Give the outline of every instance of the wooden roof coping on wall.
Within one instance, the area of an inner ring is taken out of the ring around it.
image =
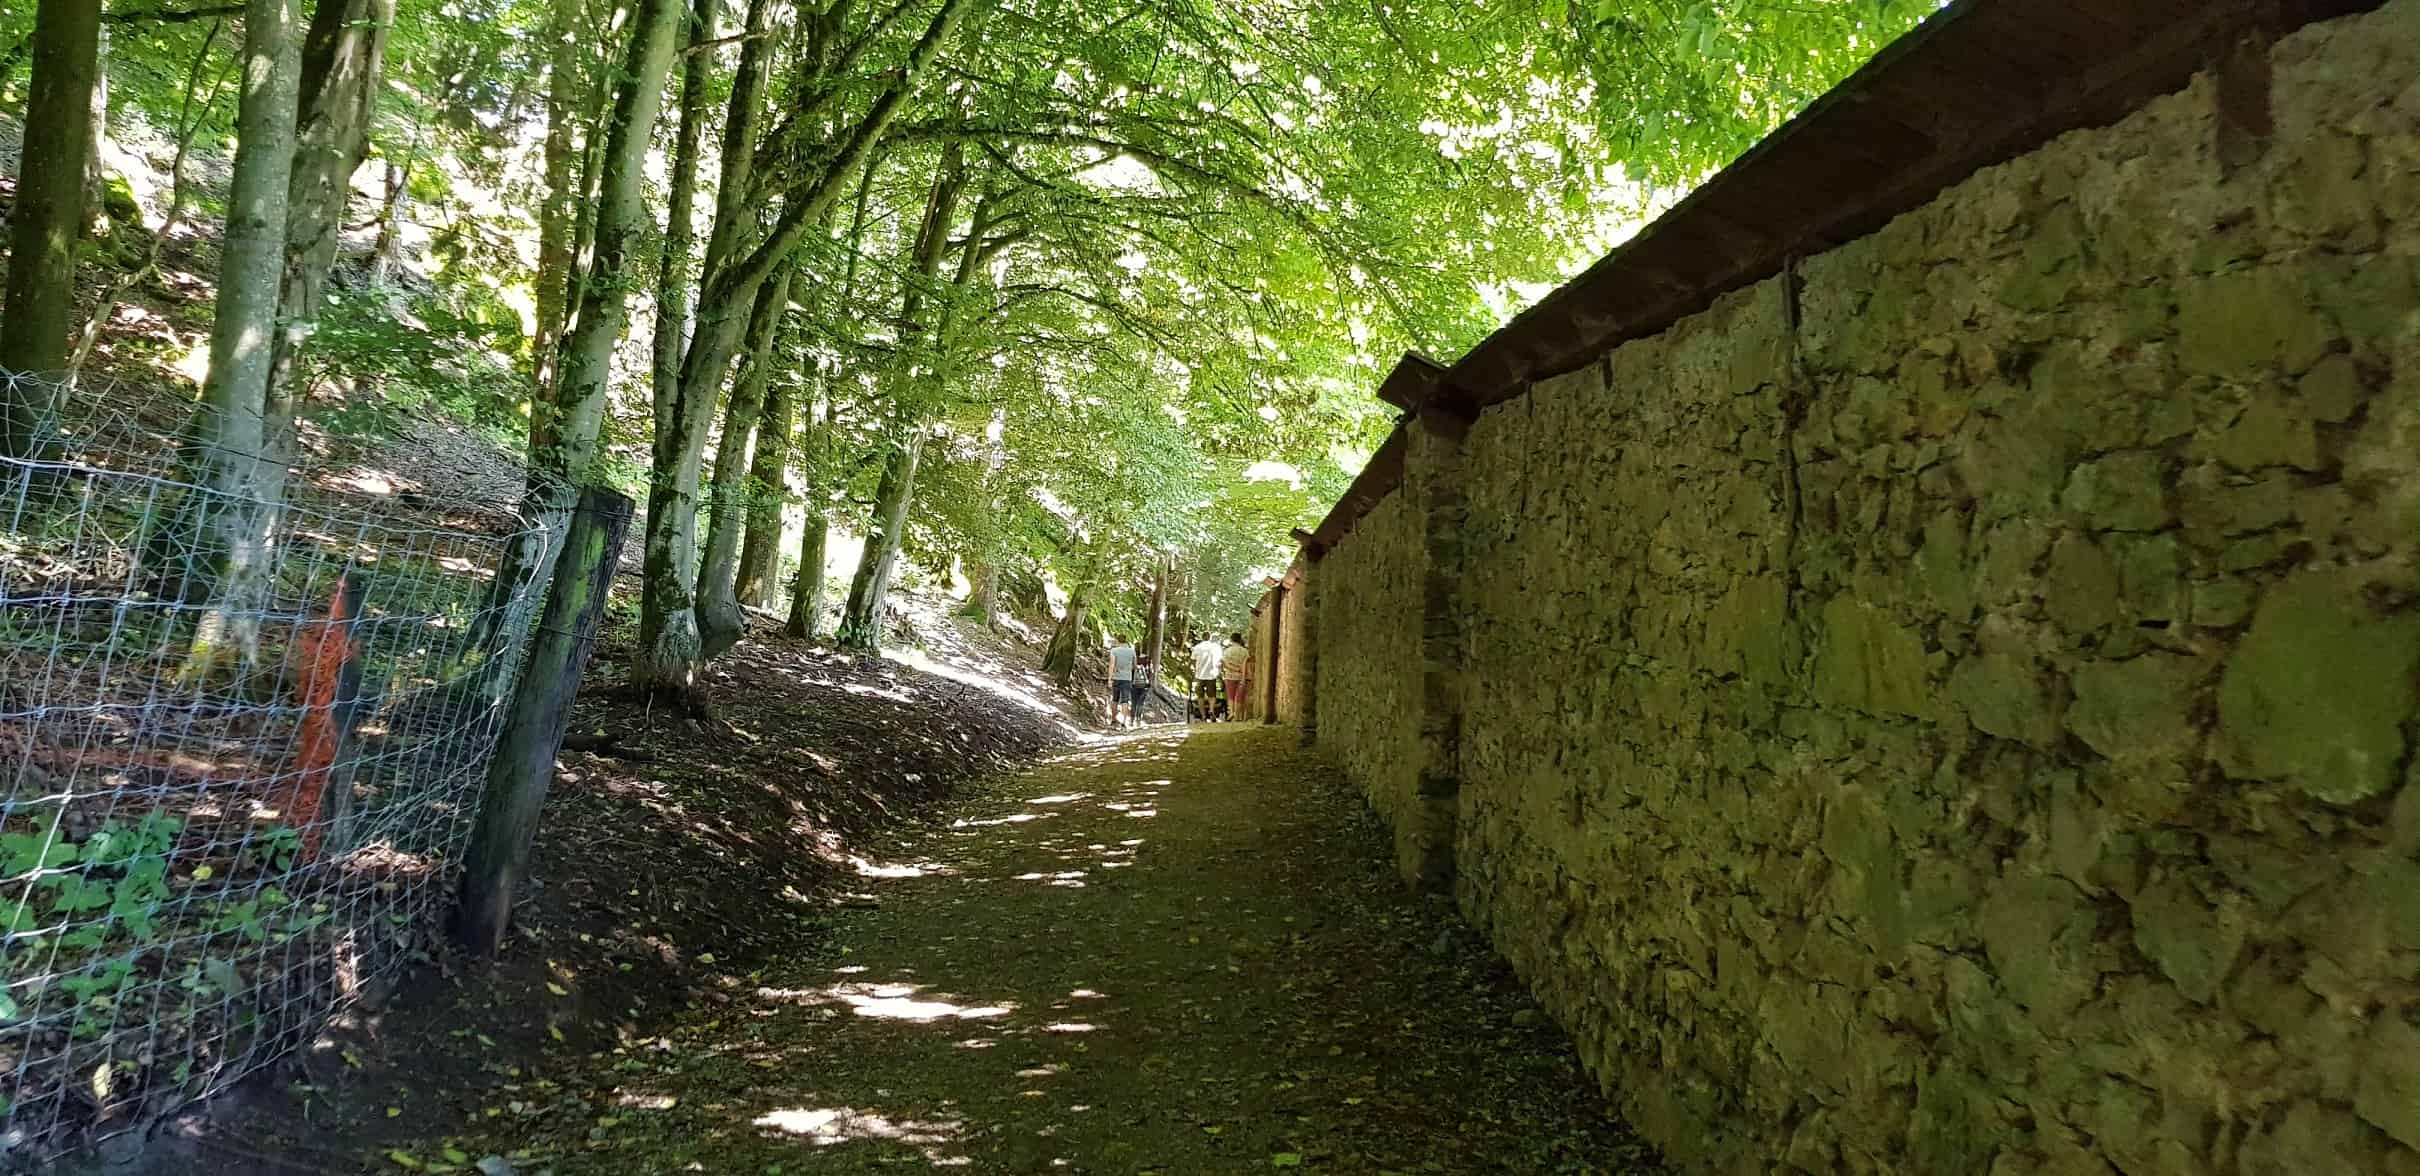
[[[1317,529],[1312,534],[1312,542],[1320,551],[1331,550],[1351,531],[1354,525],[1399,485],[1402,477],[1407,440],[1404,425],[1399,422]]]
[[[1412,413],[1443,387],[1463,407],[1475,410],[1522,395],[1532,382],[1577,370],[1630,340],[1655,334],[1733,290],[1781,273],[1792,258],[1817,253],[1869,234],[1983,168],[2026,154],[2067,131],[2115,123],[2157,95],[2173,92],[2247,42],[2263,46],[2304,24],[2379,7],[2376,0],[1954,0],[1610,254],[1521,314],[1448,368],[1409,353],[1378,388],[1381,400]],[[1401,425],[1314,533],[1330,547],[1401,481]]]

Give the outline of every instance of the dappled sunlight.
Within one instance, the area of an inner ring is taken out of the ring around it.
[[[877,698],[906,704],[915,702],[918,696],[912,691],[902,688],[879,688],[856,683],[834,683],[838,689],[853,695]]]
[[[1035,712],[1061,719],[1063,711],[1046,699],[1054,686],[1037,673],[1012,669],[987,659],[981,666],[932,658],[920,650],[912,648],[883,650],[884,659],[915,670],[982,690]]]
[[[960,819],[952,822],[951,828],[994,826],[1021,823],[1044,819],[1054,814],[1016,813],[995,818],[973,819]]]
[[[844,1107],[828,1108],[785,1108],[764,1113],[752,1121],[754,1126],[794,1137],[820,1147],[863,1141],[880,1141],[913,1145],[936,1145],[952,1142],[965,1125],[959,1120],[894,1119],[874,1112]],[[961,1164],[968,1162],[963,1157],[943,1157],[927,1149],[926,1158],[936,1163]]]
[[[1073,888],[1082,888],[1086,885],[1082,880],[1086,875],[1085,871],[1078,870],[1055,873],[1034,872],[1013,876],[1016,881],[1042,881],[1054,886]]]
[[[946,1001],[916,999],[905,993],[886,995],[879,991],[866,993],[844,992],[837,994],[860,1016],[891,1020],[926,1022],[944,1019],[977,1020],[1006,1016],[1014,1010],[1014,1005],[962,1006]]]
[[[1017,1009],[1016,1003],[966,1004],[947,998],[947,994],[925,994],[923,984],[843,982],[821,989],[760,986],[753,991],[758,998],[773,1002],[814,1008],[845,1009],[857,1016],[878,1020],[923,1023],[943,1021],[991,1020],[1009,1015]],[[843,969],[843,974],[862,974],[864,968]]]
[[[903,878],[914,878],[953,873],[950,869],[933,862],[886,864],[872,862],[860,856],[850,855],[848,860],[853,870],[862,877],[892,879]]]

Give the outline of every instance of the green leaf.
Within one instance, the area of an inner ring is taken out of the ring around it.
[[[1302,1154],[1294,1152],[1283,1152],[1274,1154],[1271,1158],[1271,1166],[1277,1168],[1289,1168],[1302,1167],[1304,1163],[1304,1158]]]

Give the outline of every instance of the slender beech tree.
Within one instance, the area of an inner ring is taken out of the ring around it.
[[[929,361],[939,353],[925,318],[931,289],[939,274],[967,178],[963,147],[953,142],[944,148],[911,252],[911,262],[903,283],[896,350],[891,367],[896,434],[886,456],[863,549],[841,618],[837,637],[842,645],[867,652],[881,645],[881,618],[890,575],[901,544],[916,473],[928,431],[922,405],[913,403],[918,364]]]
[[[907,422],[907,443],[889,452],[864,546],[841,622],[841,644],[870,651],[880,645],[880,625],[891,574],[904,542],[906,521],[916,491],[919,467],[936,408],[950,394],[960,357],[959,332],[969,293],[986,265],[1024,233],[1019,229],[1002,230],[1002,189],[988,189],[975,207],[952,278],[933,292],[938,308],[928,329],[923,321],[928,307],[921,285],[931,283],[939,259],[919,252],[903,304],[901,350],[906,362],[894,363],[894,405]],[[944,177],[963,167],[953,148],[944,150]],[[950,227],[945,213],[931,242],[946,246]],[[925,230],[936,230],[929,219]]]
[[[64,370],[74,318],[74,273],[77,244],[84,220],[84,167],[93,150],[88,112],[96,81],[100,14],[98,0],[42,0],[36,12],[32,44],[33,62],[15,204],[11,211],[11,253],[0,320],[0,457],[38,457],[49,400],[44,383],[8,378],[17,373],[54,376]]]
[[[704,659],[712,659],[736,644],[745,632],[745,616],[736,590],[739,547],[747,510],[743,480],[748,468],[750,439],[756,432],[778,360],[778,333],[788,307],[791,269],[786,270],[760,289],[750,328],[751,348],[736,381],[724,422],[708,496],[709,526],[696,610]]]
[[[1077,581],[1070,591],[1065,611],[1059,619],[1046,648],[1043,669],[1062,689],[1071,686],[1080,663],[1081,644],[1088,624],[1091,601],[1099,586],[1100,561],[1097,542],[1086,540],[1077,558],[1079,569]]]
[[[639,644],[633,656],[631,679],[643,691],[688,697],[702,650],[694,599],[697,569],[696,512],[704,443],[720,393],[720,385],[692,390],[681,378],[692,289],[689,270],[695,245],[694,204],[714,54],[719,0],[697,0],[684,74],[678,136],[673,163],[652,366],[653,433],[647,514]],[[717,226],[723,221],[731,165],[750,156],[744,143],[734,153],[732,139],[754,121],[754,112],[733,109],[726,118],[724,187],[718,187]],[[731,101],[756,102],[747,85],[737,84]],[[743,55],[769,52],[763,41],[746,42]]]
[[[828,448],[829,408],[819,417],[812,394],[821,392],[828,406],[834,369],[825,355],[810,352],[804,356],[808,381],[800,385],[795,398],[807,417],[801,435],[788,446],[800,468],[804,513],[798,565],[786,635],[810,640],[821,615],[827,521],[822,484],[823,458]],[[847,307],[854,303],[876,169],[872,161],[861,172],[849,226],[839,244],[844,247],[846,260],[836,299],[829,302],[830,285],[818,284],[809,305],[818,309],[828,304]],[[772,582],[782,528],[781,502],[778,498],[752,515],[742,558],[741,584],[743,593],[753,566],[765,580],[763,605],[770,607],[776,589]],[[781,468],[766,476],[776,490],[780,489]],[[759,442],[760,470],[765,446]]]
[[[647,224],[642,184],[648,151],[685,8],[681,0],[638,0],[633,12],[631,41],[614,87],[614,97],[597,162],[597,207],[587,234],[594,251],[560,350],[560,368],[544,440],[533,449],[529,508],[551,534],[561,534],[581,484],[590,479],[600,443],[616,347],[628,321],[628,294],[634,276],[633,251]],[[543,557],[536,574],[550,582],[554,574],[551,557]]]
[[[542,151],[544,193],[538,215],[539,241],[534,296],[536,321],[532,343],[536,361],[532,419],[533,437],[543,431],[543,412],[556,370],[555,352],[569,313],[569,275],[573,266],[575,229],[577,141],[587,106],[587,80],[582,74],[577,29],[584,5],[578,0],[552,0],[543,29],[548,46],[546,130]]]
[[[745,527],[733,591],[739,601],[758,608],[771,608],[777,595],[776,570],[787,492],[786,479],[797,400],[804,383],[795,373],[775,373],[767,390],[743,490]]]
[[[367,157],[369,125],[379,96],[386,43],[395,18],[395,0],[319,0],[302,44],[294,161],[291,172],[279,325],[265,410],[273,436],[287,431],[301,390],[295,385],[295,366],[322,302],[326,281],[335,263],[355,172]]]
[[[823,606],[828,528],[826,479],[832,423],[831,399],[828,387],[820,407],[811,413],[797,450],[802,482],[803,521],[789,616],[784,632],[790,637],[812,641],[817,635]]]
[[[266,416],[284,271],[299,89],[301,34],[297,0],[246,0],[242,89],[209,364],[195,428],[193,471],[208,493],[190,496],[175,529],[190,546],[180,593],[190,600],[207,590],[212,604],[197,627],[183,675],[202,676],[230,656],[249,661],[256,653],[259,608],[269,587],[274,500],[283,480],[267,449],[269,434]]]
[[[828,111],[830,97],[850,90],[842,73],[856,68],[858,51],[841,51],[814,84],[820,89],[789,108],[783,126],[771,132],[763,153],[784,163],[759,186],[750,152],[738,183],[730,182],[728,157],[713,238],[709,242],[695,324],[683,362],[677,402],[667,414],[659,404],[655,475],[651,488],[647,541],[648,563],[640,645],[633,662],[633,683],[648,691],[692,697],[700,649],[694,601],[695,506],[707,429],[722,381],[744,340],[746,320],[758,289],[789,261],[806,234],[826,216],[850,180],[866,163],[976,0],[944,0],[903,62],[881,75],[867,110],[824,140],[824,150],[815,152],[805,136]],[[748,198],[755,191],[770,192],[780,200],[781,213],[769,229],[756,232],[766,200]],[[873,29],[852,44],[871,45]]]

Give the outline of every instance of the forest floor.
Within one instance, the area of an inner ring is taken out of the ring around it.
[[[806,944],[822,942],[841,913],[866,902],[871,857],[893,853],[902,831],[970,781],[997,775],[1081,734],[1082,704],[1050,691],[1036,670],[1040,648],[950,620],[944,599],[903,601],[907,665],[759,634],[707,669],[715,715],[704,723],[618,697],[610,670],[627,660],[622,636],[609,633],[576,711],[571,735],[594,749],[564,752],[536,847],[531,891],[515,911],[515,932],[503,958],[490,966],[447,957],[441,947],[370,1010],[346,1014],[314,1045],[161,1131],[144,1153],[103,1170],[204,1176],[284,1172],[407,1171],[384,1152],[478,1125],[505,1138],[540,1132],[563,1114],[562,1094],[594,1072],[653,1058],[665,1027],[692,1010],[718,1008],[745,990],[748,975]],[[429,1145],[423,1171],[467,1171]],[[441,946],[444,928],[430,925],[423,939]]]
[[[862,1172],[949,1166],[980,1172],[1203,1173],[1295,1167],[1338,1172],[1655,1172],[1653,1155],[1623,1130],[1508,968],[1435,901],[1409,897],[1391,874],[1381,832],[1349,785],[1285,731],[1222,727],[1157,730],[1082,746],[981,790],[862,869],[862,900],[781,951],[713,958],[719,974],[667,1026],[600,1051],[569,1050],[462,1085],[417,1094],[456,1113],[449,1126],[357,1145],[364,1171],[462,1169],[490,1156],[489,1171],[572,1174]],[[703,920],[674,918],[684,948],[722,942]]]

